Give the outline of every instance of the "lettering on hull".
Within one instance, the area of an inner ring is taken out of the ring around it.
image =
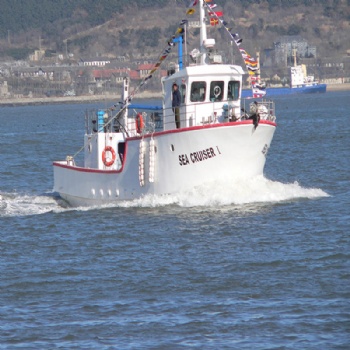
[[[267,144],[265,144],[263,148],[262,152],[266,158],[269,148]]]
[[[206,160],[207,160],[221,154],[220,150],[219,150],[218,146],[216,146],[218,153],[219,154],[215,153],[214,148],[212,147],[202,150],[193,152],[188,155],[186,154],[180,154],[178,157],[180,166],[184,166],[192,163],[192,164]]]

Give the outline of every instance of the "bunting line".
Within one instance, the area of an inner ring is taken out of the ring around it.
[[[188,23],[188,19],[182,19],[177,28],[175,32],[167,41],[167,45],[159,56],[158,61],[154,65],[154,66],[147,76],[139,83],[130,94],[125,101],[122,102],[123,106],[118,112],[115,118],[117,118],[125,109],[130,103],[135,96],[137,94],[141,87],[148,83],[148,81],[152,78],[154,73],[159,69],[163,61],[167,58],[175,44],[174,39],[175,39],[184,33],[184,26]],[[191,7],[197,5],[199,0],[191,0],[190,7],[192,8],[187,9],[186,14],[188,15],[192,15],[195,13],[195,9]],[[107,109],[114,110],[118,105],[116,104]]]
[[[253,98],[259,98],[265,96],[266,94],[265,86],[261,85],[259,70],[258,61],[247,53],[243,48],[239,48],[243,40],[238,33],[232,32],[232,28],[228,28],[228,23],[223,19],[223,15],[222,11],[211,11],[218,6],[215,4],[208,4],[208,1],[206,0],[204,4],[207,12],[210,18],[210,24],[215,25],[221,23],[230,37],[230,39],[234,41],[241,54],[242,58],[244,62],[250,78],[252,89]]]

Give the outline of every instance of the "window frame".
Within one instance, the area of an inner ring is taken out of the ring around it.
[[[191,84],[190,102],[204,102],[206,99],[207,82],[205,81],[193,81]],[[198,99],[194,99],[194,90],[197,89],[199,90],[198,94],[199,98]],[[205,91],[202,91],[203,90]]]
[[[241,85],[240,81],[234,80],[230,80],[228,83],[227,88],[228,86],[227,99],[229,101],[235,101],[239,100],[240,92],[240,85]],[[232,87],[234,87],[233,95],[232,93]],[[231,95],[230,93],[231,91]]]

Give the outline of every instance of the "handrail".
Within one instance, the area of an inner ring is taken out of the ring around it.
[[[219,122],[227,122],[248,119],[250,115],[256,112],[252,106],[256,108],[263,106],[265,114],[261,119],[269,120],[274,122],[276,118],[274,102],[269,100],[264,99],[256,101],[252,99],[241,99],[241,111],[238,115],[234,115],[232,105],[234,104],[237,111],[237,101],[225,100],[218,102],[195,102],[180,106],[180,122],[182,127],[197,126],[202,126],[210,124],[215,124]],[[175,126],[175,118],[165,122],[164,115],[173,115],[172,108],[161,109],[146,105],[133,105],[134,109],[129,111],[129,116],[127,120],[127,125],[122,125],[118,123],[109,110],[103,110],[108,116],[102,127],[104,132],[123,132],[127,136],[137,136],[135,125],[135,119],[138,112],[137,109],[142,110],[143,119],[145,126],[141,134],[144,135],[156,132],[170,129]],[[98,123],[96,115],[96,109],[88,113],[86,117],[92,119],[86,121],[86,130],[87,134],[92,134],[97,133],[100,126],[96,125]],[[205,110],[205,113],[199,114],[198,109]],[[167,129],[166,125],[173,125]],[[198,115],[201,115],[199,120]],[[93,122],[95,119],[95,124]]]

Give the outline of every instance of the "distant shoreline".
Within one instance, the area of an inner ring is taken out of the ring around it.
[[[327,91],[346,91],[350,90],[350,83],[346,83],[342,84],[327,84]]]
[[[120,94],[109,94],[107,95],[76,96],[53,97],[33,98],[24,97],[22,98],[0,99],[0,106],[5,107],[11,107],[31,105],[57,104],[74,103],[90,103],[107,101],[111,103],[116,103],[122,100],[121,99]],[[142,99],[161,99],[161,92],[151,92],[145,91],[138,94],[135,98]],[[346,91],[350,90],[350,83],[343,84],[327,84],[327,91]]]
[[[86,103],[105,102],[116,103],[121,101],[121,97],[120,94],[107,94],[103,95],[74,96],[51,97],[33,98],[24,97],[20,98],[0,99],[0,106],[7,107],[11,107],[31,105],[59,104],[76,103]],[[161,93],[156,93],[145,91],[138,94],[136,98],[140,99],[144,99],[161,98]]]

